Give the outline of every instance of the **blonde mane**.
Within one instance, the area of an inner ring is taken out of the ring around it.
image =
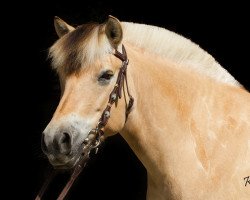
[[[135,46],[143,49],[147,52],[159,55],[166,58],[179,66],[191,68],[200,73],[208,76],[220,82],[236,86],[241,86],[239,82],[235,80],[233,76],[228,73],[213,57],[197,45],[188,39],[168,30],[159,27],[142,24],[131,23],[127,22],[122,22],[124,41],[129,43]],[[82,64],[89,65],[95,60],[107,54],[113,52],[107,38],[99,34],[101,28],[103,28],[103,24],[100,25],[96,24],[83,24],[73,31],[60,39],[50,48],[49,55],[52,59],[52,65],[57,71],[64,70],[67,74],[82,67]]]
[[[166,29],[154,26],[142,24],[132,23],[126,22],[122,22],[123,30],[124,34],[124,40],[138,47],[142,48],[146,51],[160,55],[175,63],[180,66],[193,68],[197,71],[224,83],[237,86],[240,86],[240,83],[234,79],[234,77],[226,70],[209,54],[192,41]]]

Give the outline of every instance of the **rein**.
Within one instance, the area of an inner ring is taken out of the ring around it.
[[[84,143],[82,156],[79,160],[75,167],[71,176],[67,183],[58,197],[57,200],[63,200],[72,186],[74,182],[81,172],[85,166],[88,159],[89,159],[89,153],[94,149],[97,154],[99,146],[103,140],[104,131],[103,130],[107,123],[110,117],[111,106],[112,107],[114,103],[117,105],[118,101],[122,96],[122,89],[123,89],[126,106],[125,116],[126,116],[125,120],[125,124],[134,102],[134,98],[132,96],[129,91],[127,77],[127,67],[129,63],[124,45],[122,45],[122,53],[116,50],[113,55],[122,61],[122,64],[119,71],[116,83],[112,91],[109,96],[109,100],[107,105],[103,112],[95,129],[92,129],[83,143]],[[50,183],[56,174],[57,173],[54,169],[51,173],[48,179],[44,183],[38,194],[34,200],[41,200],[44,194]],[[125,88],[129,98],[129,102],[127,103],[125,92]],[[126,89],[125,87],[126,83]]]

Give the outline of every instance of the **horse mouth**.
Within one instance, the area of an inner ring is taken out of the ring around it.
[[[77,164],[81,162],[81,166],[83,164],[82,161],[83,160],[88,160],[85,158],[88,158],[90,149],[85,147],[86,146],[82,143],[81,143],[75,152],[76,152],[75,154],[71,154],[71,156],[70,157],[66,157],[62,159],[57,158],[51,159],[49,157],[49,161],[52,165],[54,169],[60,169],[69,170],[74,168]]]
[[[55,169],[70,169],[74,167],[79,160],[81,156],[77,155],[79,156],[75,156],[66,161],[58,160],[60,159],[49,160],[52,165]]]
[[[95,139],[95,135],[91,135],[74,148],[74,150],[70,155],[66,156],[60,158],[60,155],[58,158],[52,157],[48,155],[49,161],[55,169],[63,169],[68,170],[74,168],[79,165],[80,166],[85,166],[89,158],[90,153],[92,149],[94,149],[98,150],[98,148],[97,148],[101,142],[100,138],[99,140],[97,140]]]

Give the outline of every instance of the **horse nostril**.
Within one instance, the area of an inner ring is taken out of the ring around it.
[[[67,144],[71,143],[71,138],[69,134],[65,132],[64,132],[62,137],[61,140],[62,145],[63,144]]]
[[[41,146],[42,150],[46,155],[48,153],[48,149],[46,144],[45,141],[45,136],[44,135],[46,134],[42,133],[41,142]]]
[[[59,135],[57,137],[57,142],[59,149],[58,149],[60,153],[65,154],[66,154],[66,155],[70,153],[71,149],[71,145],[72,139],[70,134],[66,132],[62,132],[64,133],[59,133]]]

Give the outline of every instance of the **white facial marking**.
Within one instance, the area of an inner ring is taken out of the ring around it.
[[[74,137],[77,141],[76,142],[77,144],[83,141],[88,135],[88,134],[95,126],[96,119],[94,118],[88,117],[90,118],[84,118],[74,113],[73,113],[64,117],[57,121],[51,121],[43,132],[46,134],[45,140],[46,144],[50,141],[47,140],[51,140],[53,139],[55,134],[59,132],[69,132],[71,135],[73,139]]]

